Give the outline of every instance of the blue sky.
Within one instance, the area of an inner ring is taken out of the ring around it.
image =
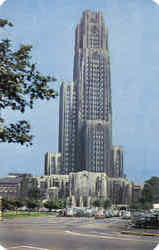
[[[7,0],[0,8],[0,17],[7,18],[14,23],[14,28],[7,28],[0,32],[0,37],[8,37],[13,41],[15,46],[25,43],[33,45],[33,61],[37,62],[37,66],[42,73],[54,75],[58,80],[54,87],[58,90],[61,80],[72,81],[75,28],[80,21],[82,13],[85,9],[98,10],[103,11],[105,18],[105,23],[109,30],[109,44],[111,64],[112,92],[113,114],[113,144],[122,145],[125,151],[124,162],[125,172],[130,180],[136,181],[139,183],[152,176],[159,176],[159,137],[158,133],[159,129],[159,64],[158,60],[159,56],[159,32],[158,28],[159,18],[159,6],[149,0],[99,0],[101,1],[89,0],[85,1],[81,0],[53,0],[21,0]],[[22,118],[28,119],[32,124],[32,130],[35,135],[34,144],[31,148],[21,147],[14,144],[0,144],[1,172],[0,176],[5,176],[10,172],[30,172],[35,176],[43,175],[44,163],[44,154],[47,152],[57,152],[58,148],[58,118],[59,98],[50,102],[38,102],[33,111],[29,111],[21,116],[17,114],[9,112],[4,113],[5,118],[9,121]]]

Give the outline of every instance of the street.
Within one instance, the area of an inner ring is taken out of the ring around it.
[[[121,250],[125,249],[128,250],[151,250],[155,248],[159,241],[159,238],[127,235],[122,235],[121,232],[124,227],[124,223],[128,223],[120,218],[109,218],[102,220],[100,219],[96,220],[93,218],[84,218],[58,217],[50,216],[48,217],[37,217],[6,220],[0,222],[0,244],[8,249],[23,250],[31,249],[36,250]]]

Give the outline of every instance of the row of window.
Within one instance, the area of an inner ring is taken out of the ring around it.
[[[97,114],[96,115],[92,114],[88,113],[89,114],[86,114],[82,116],[81,115],[81,119],[94,120],[103,120],[105,118],[104,115],[105,114],[99,114],[101,115]]]

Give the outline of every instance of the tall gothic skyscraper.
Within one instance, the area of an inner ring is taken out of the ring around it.
[[[73,82],[69,83],[64,82],[61,84],[60,91],[60,100],[59,119],[59,152],[60,152],[62,156],[61,167],[61,174],[68,174],[68,173],[73,171],[74,170],[69,167],[71,167],[70,162],[70,151],[72,134],[72,128],[71,124],[72,122],[72,118],[71,113],[72,115],[72,111],[73,103],[72,105],[73,99]]]
[[[63,124],[67,123],[69,127],[68,137],[65,133],[64,137],[68,144],[69,151],[69,155],[67,159],[63,157],[63,168],[66,169],[66,173],[85,170],[93,172],[105,172],[109,176],[111,175],[112,161],[112,114],[111,91],[110,66],[110,62],[108,44],[108,31],[105,26],[103,14],[100,12],[94,12],[89,10],[84,12],[80,24],[76,27],[75,47],[73,81],[73,85],[71,93],[71,97],[66,95],[61,98],[60,102],[64,102],[64,97],[65,98],[70,98],[65,103],[68,103],[69,109],[69,118],[63,116],[63,121],[61,120]],[[62,141],[62,137],[59,137],[59,142]]]

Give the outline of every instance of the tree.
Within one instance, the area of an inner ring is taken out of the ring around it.
[[[151,177],[151,178],[145,181],[141,196],[140,200],[138,202],[131,205],[131,208],[141,209],[145,209],[147,210],[151,208],[153,203],[159,203],[159,177]]]
[[[28,209],[33,209],[39,206],[39,205],[36,201],[32,200],[28,200],[30,199],[26,200],[26,202],[25,203]]]
[[[144,187],[142,193],[141,201],[144,202],[155,203],[159,203],[159,177],[151,177],[150,179],[145,181]]]
[[[159,203],[159,177],[154,177],[156,176],[152,177],[148,180],[147,179],[146,184],[148,184],[152,187],[151,188],[152,202],[155,203]]]
[[[14,200],[10,200],[10,202],[16,210],[17,208],[18,210],[18,208],[23,206],[24,204],[21,200],[17,199],[12,199]]]
[[[56,200],[49,200],[44,203],[44,207],[49,209],[51,212],[51,209],[62,209],[66,207],[66,200],[58,199]]]
[[[22,200],[14,198],[3,198],[3,203],[2,201],[3,209],[6,209],[11,210],[16,209],[17,211],[18,208],[23,206],[24,204],[24,202]]]
[[[112,202],[108,199],[104,200],[104,209],[107,209],[111,207],[112,206]]]
[[[153,193],[152,186],[153,185],[151,185],[147,182],[145,182],[144,187],[142,192],[142,196],[140,201],[145,202],[152,202],[153,198],[152,193]]]
[[[100,207],[100,200],[96,200],[91,204],[95,207]]]
[[[110,208],[112,204],[110,200],[108,199],[104,200],[102,199],[98,199],[94,201],[92,205],[96,207],[102,207],[106,209]]]
[[[44,205],[45,208],[49,209],[50,212],[52,209],[59,209],[59,207],[57,201],[49,200],[45,202]]]
[[[0,132],[0,142],[16,143],[27,146],[32,145],[33,135],[30,133],[31,127],[28,121],[24,120],[17,121],[12,123],[8,125],[4,118],[2,116],[2,111],[7,109],[11,109],[13,111],[18,111],[24,113],[28,107],[28,109],[33,109],[34,105],[37,100],[50,100],[51,98],[55,98],[57,94],[55,90],[50,87],[50,83],[56,80],[53,76],[46,76],[40,73],[36,68],[36,64],[32,62],[31,51],[33,46],[29,45],[22,45],[16,50],[12,48],[12,44],[10,40],[6,39],[0,41],[0,125],[1,123]],[[0,29],[7,25],[11,27],[14,26],[8,20],[0,19]]]
[[[12,210],[14,207],[12,203],[13,202],[9,202],[11,201],[7,198],[3,198],[2,201],[2,209],[5,210],[3,209]]]
[[[130,206],[131,209],[140,210],[148,210],[152,208],[152,203],[150,202],[144,201],[141,199],[140,201],[131,203]]]
[[[61,199],[57,200],[57,201],[59,209],[64,209],[66,206],[66,200]]]
[[[98,199],[93,202],[93,206],[98,207],[104,207],[104,200],[100,199]]]

